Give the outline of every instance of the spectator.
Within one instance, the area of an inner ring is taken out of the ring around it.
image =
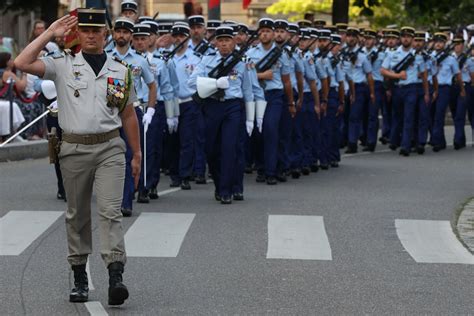
[[[44,21],[40,20],[36,20],[33,25],[33,28],[30,37],[29,42],[31,42],[44,32],[45,32],[46,28],[46,24]],[[52,52],[58,49],[58,46],[53,42],[49,42],[45,47],[46,52]]]

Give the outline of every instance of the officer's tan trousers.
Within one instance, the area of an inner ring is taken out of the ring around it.
[[[101,246],[101,255],[107,267],[112,262],[126,262],[126,256],[123,235],[121,205],[124,185],[125,171],[125,143],[119,136],[104,143],[92,145],[75,144],[63,142],[61,148],[59,156],[67,200],[66,226],[68,242],[68,262],[72,265],[85,264],[89,255],[92,251],[91,208],[91,198],[94,184],[97,198],[99,221],[99,230]]]

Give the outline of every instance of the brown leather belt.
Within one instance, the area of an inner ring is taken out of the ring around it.
[[[109,132],[97,134],[69,134],[63,133],[62,137],[62,141],[68,142],[69,143],[73,143],[87,145],[93,145],[106,142],[120,135],[119,131],[120,130],[116,129]]]

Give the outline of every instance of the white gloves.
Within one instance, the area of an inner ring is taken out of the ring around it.
[[[230,85],[229,84],[229,80],[227,76],[223,76],[225,77],[221,77],[216,80],[216,84],[217,88],[222,89],[228,89]]]
[[[258,118],[256,119],[258,131],[261,133],[262,133],[263,129],[263,118]]]
[[[178,131],[179,119],[179,118],[180,117],[176,116],[173,118],[174,122],[174,127],[173,131],[176,132]]]
[[[169,134],[171,134],[178,131],[179,119],[179,117],[175,117],[171,118],[166,118],[168,129]]]
[[[166,120],[168,128],[169,135],[170,134],[172,134],[174,130],[174,122],[175,122],[174,118],[167,118]]]
[[[50,111],[57,111],[58,109],[58,107],[57,100],[56,100],[52,102],[48,107]]]
[[[249,136],[249,138],[252,134],[254,127],[254,122],[252,121],[246,120],[246,129]]]
[[[152,120],[153,116],[155,112],[155,109],[151,107],[148,107],[147,110],[142,119],[142,122],[144,126],[144,133],[146,133],[148,129],[148,127]]]

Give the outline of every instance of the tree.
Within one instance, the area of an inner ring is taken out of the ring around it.
[[[8,12],[16,12],[27,13],[38,10],[41,12],[40,16],[42,20],[49,24],[57,19],[57,9],[59,6],[59,0],[47,0],[49,1],[41,0],[0,0],[0,8],[3,8],[2,13],[4,14]],[[52,8],[57,8],[54,10],[50,9]]]

